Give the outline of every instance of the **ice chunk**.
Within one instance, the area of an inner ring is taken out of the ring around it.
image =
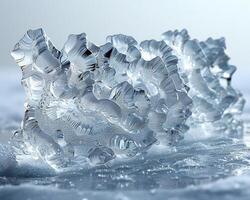
[[[97,46],[87,40],[85,33],[69,36],[61,51],[57,50],[50,41],[41,28],[36,30],[29,30],[14,48],[12,55],[23,71],[22,83],[27,95],[25,106],[26,111],[19,136],[20,141],[19,150],[41,158],[52,167],[56,169],[63,169],[68,166],[92,166],[112,163],[121,158],[131,159],[136,156],[144,154],[153,146],[159,143],[161,147],[174,144],[180,140],[185,132],[191,127],[191,131],[201,128],[205,131],[230,135],[234,134],[241,135],[242,129],[242,123],[238,118],[244,106],[245,101],[241,94],[231,86],[231,79],[236,67],[228,63],[229,58],[225,53],[225,42],[223,38],[215,40],[210,38],[203,42],[196,40],[191,40],[186,30],[164,32],[162,41],[146,40],[139,43],[132,37],[120,34],[106,37],[107,43]]]

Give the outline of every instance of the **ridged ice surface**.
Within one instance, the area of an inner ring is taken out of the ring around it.
[[[242,131],[242,123],[237,117],[242,111],[244,103],[241,93],[233,89],[230,84],[231,78],[236,68],[228,63],[228,56],[224,53],[225,44],[223,39],[215,40],[209,39],[204,42],[190,40],[186,30],[163,33],[163,40],[144,40],[139,45],[134,38],[120,34],[107,37],[105,45],[97,46],[87,40],[86,34],[70,35],[61,51],[57,50],[47,37],[42,29],[28,31],[16,45],[11,54],[22,69],[22,84],[26,93],[25,113],[21,128],[15,134],[15,147],[18,155],[26,154],[41,158],[53,168],[57,169],[103,165],[107,165],[144,158],[148,154],[160,152],[176,144],[190,127],[190,131],[201,128],[214,134],[219,133],[227,135],[240,135]]]

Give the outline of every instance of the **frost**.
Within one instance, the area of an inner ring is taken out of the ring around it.
[[[223,39],[215,40],[209,39],[204,42],[190,40],[186,30],[164,33],[162,41],[150,40],[142,41],[139,45],[133,37],[120,34],[107,37],[107,42],[99,47],[87,40],[86,34],[70,35],[61,51],[57,50],[47,37],[42,29],[29,30],[14,48],[12,55],[22,70],[22,84],[26,92],[25,114],[21,128],[15,135],[17,150],[35,157],[40,157],[56,170],[70,166],[93,166],[112,163],[118,160],[129,160],[145,154],[153,147],[160,148],[175,144],[181,139],[190,126],[191,130],[203,127],[204,131],[221,132],[229,134],[242,131],[242,122],[236,118],[241,113],[244,103],[241,93],[233,89],[230,84],[231,78],[236,68],[228,63],[229,57],[224,53],[225,44]]]

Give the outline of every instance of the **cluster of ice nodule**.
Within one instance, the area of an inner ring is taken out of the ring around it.
[[[85,34],[70,35],[61,51],[57,50],[47,37],[42,29],[29,30],[17,44],[12,52],[13,57],[22,70],[22,84],[26,92],[25,114],[20,131],[15,132],[15,138],[18,138],[18,149],[35,157],[40,157],[55,169],[61,169],[73,164],[93,166],[110,163],[116,160],[122,159],[127,160],[146,153],[153,147],[161,147],[173,145],[180,140],[188,129],[202,128],[206,131],[230,133],[241,132],[242,126],[241,121],[237,119],[237,115],[241,113],[244,103],[241,93],[233,89],[230,84],[231,78],[236,68],[228,63],[229,58],[225,53],[225,44],[223,39],[214,40],[210,38],[204,42],[190,39],[186,30],[163,33],[163,40],[147,40],[138,44],[134,38],[120,34],[106,37],[107,43],[98,47],[87,40]]]

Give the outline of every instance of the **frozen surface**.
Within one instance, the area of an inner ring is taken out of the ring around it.
[[[248,188],[250,185],[249,166],[249,149],[246,144],[239,140],[219,139],[211,139],[204,141],[188,142],[182,143],[177,146],[177,152],[174,150],[161,157],[152,157],[147,161],[140,161],[136,163],[125,165],[118,165],[111,168],[101,167],[67,173],[55,174],[50,170],[44,166],[43,167],[35,161],[17,166],[9,165],[10,169],[0,179],[0,199],[46,199],[50,198],[55,199],[118,199],[161,199],[165,197],[183,199],[236,199],[249,199],[249,192]]]

